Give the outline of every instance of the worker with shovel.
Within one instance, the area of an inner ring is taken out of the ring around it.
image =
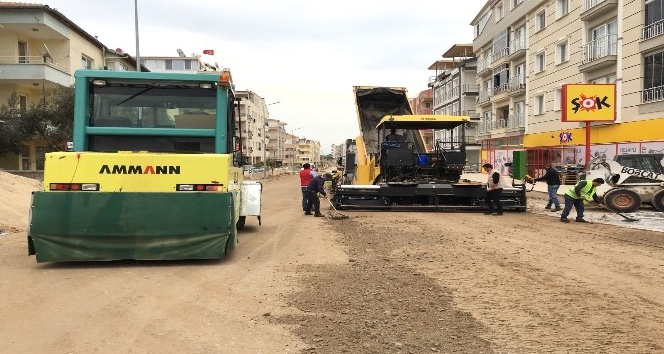
[[[306,192],[307,200],[306,207],[304,215],[312,215],[311,210],[313,206],[315,217],[325,217],[320,211],[320,201],[318,197],[319,192],[323,197],[327,199],[328,195],[324,189],[324,185],[325,181],[333,179],[331,173],[326,173],[324,176],[318,175],[311,180],[308,184],[306,188]]]
[[[573,206],[577,212],[576,221],[579,222],[588,222],[583,218],[584,210],[584,204],[588,202],[592,201],[601,207],[603,207],[603,205],[600,201],[596,193],[596,187],[605,183],[602,178],[596,178],[591,181],[584,180],[579,182],[565,193],[564,198],[565,202],[561,217],[561,222],[569,222],[568,216],[570,213]]]

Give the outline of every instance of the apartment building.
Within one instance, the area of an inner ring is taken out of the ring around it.
[[[285,127],[288,123],[275,119],[268,119],[268,136],[269,138],[267,146],[267,158],[275,161],[277,167],[288,166],[288,151],[286,150],[287,140],[287,133]]]
[[[433,92],[430,88],[420,92],[417,97],[409,99],[409,104],[414,115],[421,115],[432,114],[433,98]],[[427,150],[433,150],[433,130],[421,130],[420,133],[423,139],[425,146]]]
[[[163,71],[185,73],[194,73],[202,71],[216,71],[221,69],[217,63],[213,65],[203,61],[201,55],[193,53],[188,57],[181,49],[177,49],[178,56],[142,56],[141,59],[142,64],[150,71]]]
[[[294,134],[294,130],[300,129],[296,128],[285,134],[285,154],[284,152],[286,166],[288,170],[294,172],[299,171],[300,167],[302,163],[300,159],[299,149],[299,144],[300,138]]]
[[[260,162],[265,162],[268,157],[266,148],[269,140],[269,125],[268,121],[269,115],[266,102],[263,97],[252,91],[246,90],[242,91],[236,91],[236,99],[239,99],[239,106],[240,124],[237,128],[237,132],[241,139],[244,163],[254,165]]]
[[[0,105],[6,105],[9,97],[14,93],[18,94],[20,110],[25,111],[32,105],[41,101],[45,94],[56,87],[72,85],[75,69],[135,70],[136,64],[135,59],[120,50],[111,50],[94,37],[74,23],[57,10],[45,5],[10,2],[0,2]],[[0,168],[11,170],[43,170],[44,154],[49,151],[45,141],[35,140],[23,144],[20,154],[5,154],[0,157]]]
[[[320,148],[320,142],[304,138],[300,138],[297,144],[297,150],[298,158],[297,162],[300,166],[305,163],[309,163],[313,166],[318,167],[321,165]]]
[[[340,165],[340,160],[344,155],[345,145],[343,144],[332,144],[331,147],[331,156],[333,164],[333,166]]]
[[[467,148],[467,170],[479,171],[481,156],[477,135],[480,119],[476,112],[476,103],[479,92],[479,87],[476,83],[477,61],[473,52],[473,46],[469,44],[455,44],[444,53],[442,60],[438,60],[430,66],[429,70],[435,71],[435,75],[429,79],[429,85],[432,89],[433,95],[432,110],[435,115],[464,115],[470,117],[470,123],[465,125],[465,132]],[[447,132],[443,131],[434,132],[433,141],[448,139]],[[458,128],[453,134],[460,134]]]
[[[585,165],[585,123],[561,122],[564,84],[616,84],[616,118],[614,122],[593,123],[590,129],[591,157],[603,156],[611,158],[618,153],[664,151],[664,33],[663,0],[628,1],[618,0],[489,0],[471,23],[474,28],[473,50],[478,58],[477,83],[481,86],[478,101],[478,112],[481,117],[481,127],[478,137],[482,142],[482,159],[500,166],[511,159],[511,150],[526,150],[528,166],[531,170],[548,162]]]

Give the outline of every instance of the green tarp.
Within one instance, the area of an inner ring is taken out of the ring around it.
[[[233,196],[229,193],[207,192],[157,193],[131,192],[34,192],[32,201],[31,218],[28,232],[29,254],[35,254],[38,262],[50,262],[129,259],[138,260],[212,259],[220,259],[236,245],[236,234],[233,213]]]

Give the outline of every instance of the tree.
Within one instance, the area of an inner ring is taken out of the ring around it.
[[[19,121],[21,116],[19,108],[19,97],[15,92],[8,98],[7,105],[0,106],[0,155],[9,152],[16,154],[20,153],[22,137]]]
[[[268,158],[266,162],[267,167],[271,168],[270,169],[271,175],[274,175],[274,169],[276,168],[277,164],[275,160]]]
[[[65,142],[72,139],[74,102],[73,95],[74,91],[73,87],[59,87],[53,90],[46,92],[41,100],[32,104],[26,111],[21,111],[18,107],[18,96],[15,92],[9,97],[7,104],[0,107],[0,153],[7,152],[19,153],[21,144],[34,139],[39,139],[45,141],[49,151],[60,151],[66,148]]]

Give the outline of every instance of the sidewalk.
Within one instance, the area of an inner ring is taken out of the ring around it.
[[[488,177],[486,173],[465,173],[461,175],[461,179],[466,179],[471,181],[478,182],[486,183]],[[526,185],[526,189],[530,191],[531,186],[533,191],[536,191],[544,193],[548,193],[547,188],[547,184],[543,181],[535,183],[534,188],[531,183]],[[557,193],[559,195],[564,195],[567,190],[574,185],[561,185]],[[511,184],[513,178],[509,177],[506,177],[507,183]]]

